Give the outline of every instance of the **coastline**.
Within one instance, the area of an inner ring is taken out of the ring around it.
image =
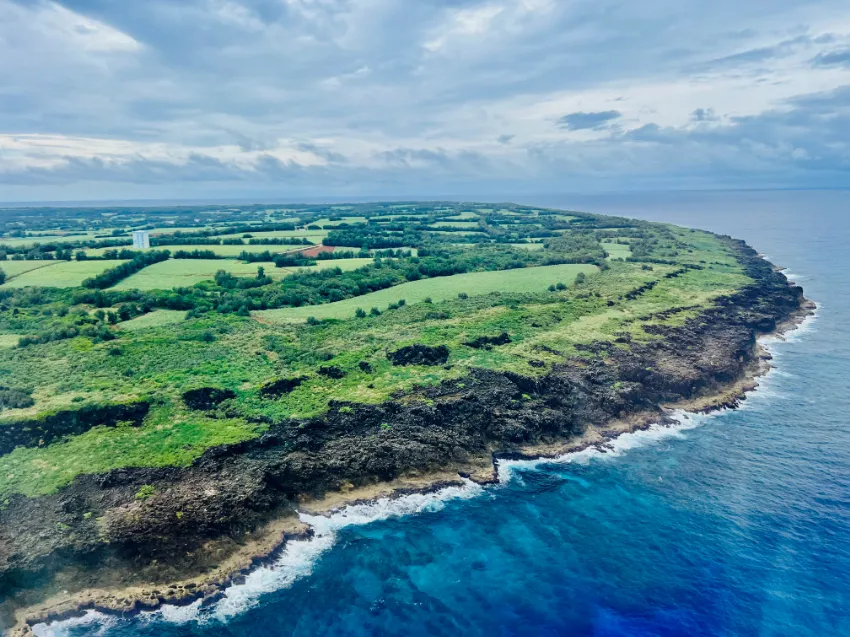
[[[658,412],[637,412],[622,420],[611,421],[600,427],[590,427],[580,436],[552,443],[521,446],[517,451],[502,453],[495,449],[468,462],[458,463],[436,473],[409,476],[388,482],[330,493],[318,500],[302,500],[298,510],[301,514],[327,516],[354,505],[371,503],[383,498],[397,498],[414,493],[428,493],[452,486],[463,486],[465,478],[481,485],[499,483],[498,465],[501,460],[539,460],[552,459],[593,447],[602,452],[607,451],[612,441],[623,434],[647,429],[654,424],[668,425],[675,421],[668,413],[674,410],[705,413],[738,407],[747,394],[758,387],[758,379],[773,367],[770,354],[759,341],[767,337],[781,337],[797,328],[815,312],[817,305],[801,296],[800,306],[770,332],[760,333],[753,347],[752,358],[741,377],[704,396],[661,405],[664,413],[660,419]],[[290,541],[310,537],[313,529],[290,514],[272,521],[257,532],[210,573],[164,585],[136,586],[125,588],[92,588],[72,593],[61,593],[37,604],[16,609],[14,617],[15,623],[8,634],[12,637],[33,635],[32,626],[78,616],[88,610],[127,615],[156,609],[167,604],[183,606],[202,600],[202,604],[212,603],[222,597],[225,589],[259,567],[275,559]]]

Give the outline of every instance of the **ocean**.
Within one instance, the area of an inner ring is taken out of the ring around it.
[[[622,195],[601,197],[522,197],[519,202],[631,216],[703,228],[745,239],[800,283],[819,306],[818,314],[785,339],[768,339],[776,367],[738,410],[699,416],[682,415],[680,427],[656,428],[619,438],[612,452],[587,451],[554,461],[506,463],[500,467],[503,484],[484,488],[475,485],[353,508],[331,518],[311,518],[317,537],[290,544],[274,564],[259,569],[214,605],[164,609],[125,618],[90,612],[80,618],[36,627],[37,635],[107,635],[112,637],[373,636],[696,636],[796,636],[850,635],[850,298],[850,192],[739,192]]]

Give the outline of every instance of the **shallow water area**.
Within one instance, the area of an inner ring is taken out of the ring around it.
[[[587,202],[540,201],[544,204],[650,217],[740,236],[789,271],[819,305],[818,316],[782,338],[763,339],[776,365],[739,409],[707,415],[677,414],[680,426],[656,427],[619,437],[605,453],[593,448],[552,460],[499,462],[501,484],[485,488],[472,485],[352,507],[328,517],[303,516],[316,532],[314,538],[290,543],[273,564],[260,568],[211,606],[168,607],[131,618],[110,617],[89,611],[84,617],[37,628],[37,635],[183,636],[312,635],[578,635],[613,636],[736,635],[781,636],[850,635],[850,429],[847,416],[850,411],[850,293],[845,282],[850,280],[850,193],[765,193],[648,200],[643,215],[640,200]],[[800,209],[815,210],[801,221]]]

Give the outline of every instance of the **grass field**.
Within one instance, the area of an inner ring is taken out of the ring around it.
[[[119,324],[120,329],[132,331],[154,327],[159,327],[181,323],[185,320],[186,312],[174,310],[156,310],[156,311],[145,314],[128,321]]]
[[[334,227],[343,224],[367,223],[367,218],[362,216],[354,216],[352,217],[344,217],[339,220],[331,220],[327,218],[317,220],[310,225],[318,225],[324,227]]]
[[[244,234],[250,234],[254,238],[290,238],[294,237],[301,238],[306,238],[315,243],[320,243],[328,234],[329,230],[316,230],[300,229],[291,231],[286,230],[282,231],[255,232],[231,234],[224,234],[218,235],[222,238],[242,238]]]
[[[54,287],[75,287],[81,285],[85,279],[99,274],[105,270],[126,262],[117,260],[109,261],[55,261],[49,266],[25,272],[5,283],[3,288],[17,288],[31,286]]]
[[[124,290],[135,289],[145,290],[158,289],[170,289],[174,287],[187,287],[203,281],[213,279],[217,270],[225,270],[236,276],[256,276],[258,266],[264,267],[267,275],[276,278],[281,278],[286,275],[285,271],[275,267],[273,263],[260,263],[246,264],[236,260],[228,259],[171,259],[147,267],[115,285],[112,289]]]
[[[472,229],[480,227],[477,221],[450,220],[444,219],[434,224],[434,227],[439,228],[443,227],[451,229],[452,228],[463,228]]]
[[[18,343],[21,335],[15,334],[0,334],[0,349],[6,349],[15,347]]]
[[[26,272],[44,267],[54,266],[58,262],[54,261],[29,260],[25,261],[4,261],[0,262],[0,267],[6,274],[7,280],[20,275]]]
[[[258,266],[264,267],[266,275],[275,279],[279,279],[301,270],[325,269],[338,267],[344,271],[353,270],[372,262],[372,259],[345,259],[320,261],[314,266],[307,268],[276,268],[273,263],[251,263],[247,264],[231,259],[173,259],[155,264],[148,267],[122,281],[112,288],[118,290],[141,289],[139,290],[170,289],[174,287],[187,287],[203,281],[212,280],[218,270],[225,270],[236,276],[251,277],[256,275]]]
[[[96,233],[87,233],[85,234],[72,234],[60,236],[49,236],[47,235],[35,237],[13,238],[0,238],[0,246],[5,245],[18,247],[31,245],[35,243],[59,243],[89,240],[93,240]]]
[[[191,227],[169,226],[165,226],[161,227],[156,227],[148,231],[151,236],[160,236],[172,234],[178,231],[185,232],[198,232],[204,230],[210,230],[209,226],[200,227],[200,226]]]
[[[621,258],[625,259],[631,256],[631,249],[629,245],[606,241],[603,241],[602,244],[604,248],[609,255],[609,259],[617,258]]]
[[[462,292],[471,296],[484,295],[493,292],[542,292],[550,285],[562,282],[570,286],[579,272],[592,273],[598,269],[594,265],[576,264],[515,269],[506,271],[472,273],[414,281],[362,296],[324,305],[263,311],[254,313],[263,320],[274,322],[289,322],[305,320],[309,317],[343,319],[352,317],[358,307],[367,311],[373,306],[382,310],[401,299],[410,304],[420,302],[429,297],[435,302],[455,298]]]

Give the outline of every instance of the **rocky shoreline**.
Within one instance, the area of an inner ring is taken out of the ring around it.
[[[474,373],[465,383],[449,383],[423,392],[430,405],[408,400],[377,406],[336,405],[326,417],[306,422],[308,433],[293,441],[293,432],[284,426],[274,427],[261,440],[211,451],[189,469],[129,470],[82,478],[58,495],[32,500],[16,499],[2,515],[0,590],[15,595],[5,603],[5,621],[15,637],[32,634],[31,625],[75,615],[88,609],[131,614],[166,604],[188,604],[200,599],[211,602],[229,585],[277,554],[288,540],[309,535],[311,530],[299,522],[294,512],[328,513],[351,504],[461,484],[460,476],[483,484],[496,481],[498,460],[555,457],[595,446],[603,450],[617,436],[668,420],[667,410],[707,411],[736,407],[769,368],[769,356],[757,343],[756,336],[792,330],[815,310],[799,289],[743,243],[735,242],[754,284],[718,302],[698,318],[666,331],[663,341],[619,351],[600,343],[598,364],[568,361],[542,380],[489,372]],[[73,542],[43,541],[46,528],[64,513],[77,514],[82,508],[100,511],[96,538],[80,537]],[[130,496],[142,484],[157,483],[161,501],[138,503]],[[376,446],[372,432],[381,422],[392,422],[394,431]],[[9,528],[9,509],[31,517]],[[28,546],[10,535],[37,531]]]

